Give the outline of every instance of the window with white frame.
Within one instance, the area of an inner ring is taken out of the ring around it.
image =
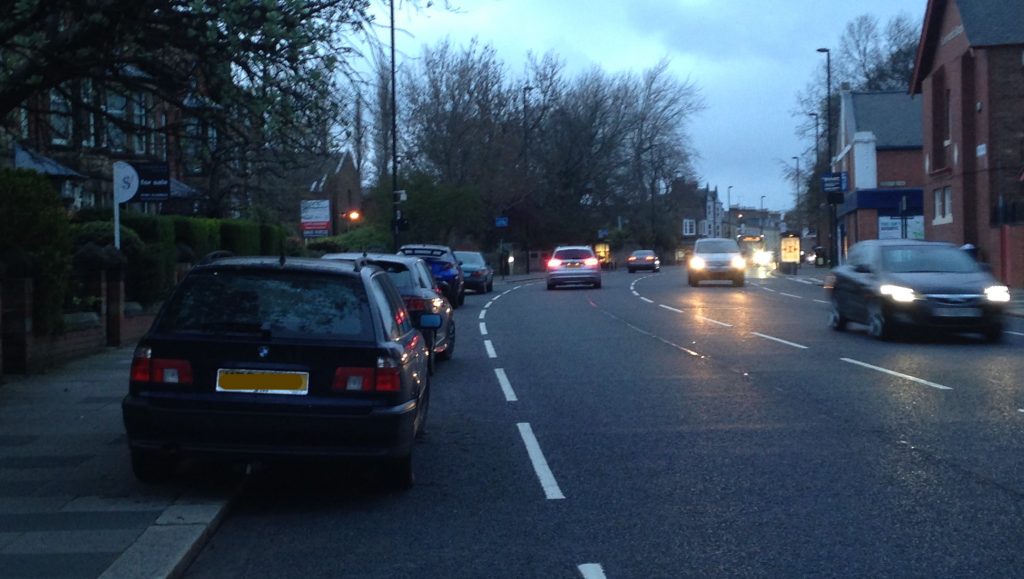
[[[683,219],[683,229],[682,234],[685,236],[695,236],[697,233],[697,225],[695,219]]]
[[[128,97],[115,91],[108,91],[106,94],[106,101],[104,109],[108,117],[105,121],[105,128],[104,135],[105,145],[109,150],[117,152],[126,150],[126,135],[123,129],[123,124],[126,119]]]
[[[152,117],[149,113],[150,109],[151,96],[145,93],[139,92],[132,97],[132,121],[134,128],[132,140],[133,147],[133,151],[138,154],[146,154],[152,152],[153,148],[153,124]]]
[[[55,145],[69,145],[72,133],[72,125],[71,106],[69,101],[65,95],[58,89],[51,89],[50,93],[49,112],[50,142]]]
[[[96,102],[95,96],[91,79],[84,79],[80,85],[81,113],[80,112],[81,126],[80,140],[82,148],[91,148],[96,146],[96,114],[95,110]]]
[[[952,187],[948,187],[935,189],[933,192],[934,204],[933,224],[943,224],[953,222],[952,203]]]
[[[155,136],[155,144],[154,153],[160,160],[167,161],[167,122],[168,120],[166,111],[159,114],[159,123],[157,128],[157,132]]]

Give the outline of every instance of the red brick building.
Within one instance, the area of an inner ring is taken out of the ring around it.
[[[922,208],[922,186],[924,182],[922,159],[921,100],[902,92],[856,92],[845,90],[841,94],[839,148],[834,163],[835,170],[849,173],[849,181],[844,203],[837,207],[837,224],[840,237],[840,256],[845,256],[849,247],[856,242],[868,239],[897,238],[923,239],[925,235]]]
[[[996,275],[1013,287],[1024,287],[1024,2],[999,0],[928,0],[910,93],[922,95],[923,117],[925,239],[975,244],[982,260],[991,264]]]

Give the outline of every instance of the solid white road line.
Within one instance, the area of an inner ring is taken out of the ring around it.
[[[529,423],[518,423],[518,427],[522,438],[526,447],[537,476],[545,493],[546,498],[550,500],[561,499],[565,498],[556,481],[546,461]]]
[[[807,349],[808,347],[803,345],[788,341],[778,338],[764,334],[756,332],[751,332],[751,334],[759,337],[797,348],[803,349]]]
[[[848,358],[841,358],[841,360],[850,363],[898,377],[913,381],[930,387],[942,390],[952,390],[952,388],[905,374],[886,369]]]
[[[497,378],[500,386],[508,402],[516,402],[518,399],[503,369],[498,367],[495,372]]]
[[[699,315],[696,315],[697,318],[705,321],[720,325],[726,327],[733,327],[733,325],[731,324],[719,321]]]
[[[479,315],[479,319],[482,320],[485,318],[487,312],[485,311],[487,310],[482,310]]]
[[[792,280],[802,284],[811,285],[813,281],[801,278],[795,278]]]
[[[783,292],[778,292],[780,293],[780,295],[793,298],[800,299],[804,299],[800,296]]]
[[[677,309],[663,304],[659,304],[659,307],[663,308],[670,311],[677,313],[683,313],[682,310]]]
[[[488,334],[487,330],[486,323],[482,322],[479,324],[480,334],[482,335],[486,335]]]
[[[497,355],[493,346],[491,340],[484,340],[484,345],[487,352],[489,358],[497,358]]]
[[[648,298],[644,297],[640,297],[641,300],[651,304],[655,303],[654,302],[654,301]]]
[[[766,291],[774,293],[777,293],[776,290],[766,287],[762,286],[762,290],[763,289]]]
[[[580,564],[578,568],[584,579],[606,579],[606,576],[601,565],[596,563]]]
[[[1024,336],[1024,333],[1017,332],[1013,331],[1004,331],[1004,333],[1017,336]]]
[[[829,305],[830,303],[830,302],[823,300],[817,299],[812,300],[817,303],[819,303]]]

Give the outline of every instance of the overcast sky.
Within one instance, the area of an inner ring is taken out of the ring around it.
[[[798,92],[804,89],[826,57],[815,50],[820,47],[836,48],[846,24],[861,14],[874,14],[883,26],[893,16],[904,12],[917,23],[922,22],[927,0],[448,0],[460,8],[456,13],[435,8],[416,11],[398,0],[395,26],[406,33],[398,35],[399,60],[417,56],[423,44],[432,45],[446,37],[461,47],[474,37],[493,46],[514,75],[524,71],[527,53],[555,53],[565,62],[568,74],[583,72],[596,65],[610,73],[633,71],[640,73],[668,57],[674,75],[696,83],[708,107],[694,118],[688,132],[700,157],[695,164],[700,181],[718,189],[724,204],[728,185],[732,185],[732,203],[758,208],[764,194],[766,209],[791,208],[795,193],[792,181],[787,181],[780,164],[811,149],[812,139],[800,140],[795,133],[796,125],[807,120],[794,117]],[[386,11],[378,21],[387,25]]]

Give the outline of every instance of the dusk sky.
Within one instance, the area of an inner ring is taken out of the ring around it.
[[[404,58],[416,58],[423,45],[432,45],[447,37],[457,46],[465,46],[473,37],[493,46],[512,74],[522,74],[529,51],[540,56],[551,51],[565,61],[567,74],[576,74],[597,66],[610,73],[629,71],[640,73],[668,57],[673,73],[681,80],[691,79],[699,88],[708,107],[693,119],[689,129],[693,147],[700,156],[694,164],[700,181],[718,189],[724,204],[728,185],[732,185],[732,202],[756,208],[764,194],[766,209],[784,209],[793,206],[794,185],[783,173],[782,163],[792,163],[792,157],[811,150],[813,139],[799,139],[795,127],[808,120],[794,116],[798,95],[814,77],[816,67],[822,66],[826,56],[815,51],[820,47],[836,49],[846,24],[861,14],[874,14],[883,26],[890,18],[903,12],[919,25],[923,18],[927,0],[775,0],[769,3],[746,0],[453,0],[457,12],[436,8],[415,10],[401,0],[396,6],[396,27],[406,32],[398,35],[399,66]],[[388,19],[384,2],[377,20],[386,25]]]

